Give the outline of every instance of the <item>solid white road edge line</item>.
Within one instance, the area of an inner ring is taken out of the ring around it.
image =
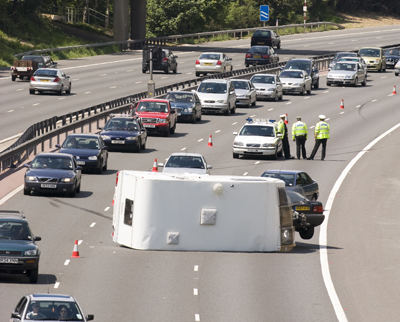
[[[8,194],[0,200],[0,205],[4,204],[4,203],[16,194],[23,189],[24,185],[23,184],[21,185]]]
[[[400,123],[399,123],[378,137],[369,144],[360,152],[351,161],[343,171],[334,186],[328,198],[326,206],[325,219],[321,226],[319,239],[320,249],[320,257],[323,279],[329,296],[339,322],[348,322],[347,318],[335,290],[331,277],[329,267],[327,249],[327,230],[330,212],[336,195],[342,183],[349,172],[356,162],[378,142],[383,138],[395,130],[400,127]]]

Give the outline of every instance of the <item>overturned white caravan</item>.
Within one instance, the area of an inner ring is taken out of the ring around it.
[[[171,174],[122,170],[119,174],[114,200],[113,223],[113,242],[136,249],[145,250],[212,251],[260,252],[291,251],[295,246],[294,240],[295,234],[292,218],[292,210],[285,190],[284,181],[261,177],[223,176],[187,174]]]

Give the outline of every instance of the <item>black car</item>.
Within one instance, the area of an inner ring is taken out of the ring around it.
[[[394,49],[389,49],[385,50],[384,54],[386,58],[386,64],[387,68],[394,68],[397,62],[399,61],[400,57],[400,49],[398,48],[392,48]]]
[[[257,29],[254,33],[251,39],[251,46],[261,45],[264,46],[276,47],[278,49],[282,48],[281,47],[281,43],[280,36],[277,35],[274,31],[270,30],[261,29]]]
[[[285,189],[291,201],[293,211],[295,211],[293,221],[293,225],[303,239],[311,239],[314,234],[314,227],[321,225],[323,222],[325,217],[323,213],[323,207],[321,202],[317,201],[311,201],[304,196],[304,192],[302,188],[298,189]]]
[[[104,128],[98,128],[102,130],[100,134],[106,146],[108,147],[109,151],[114,150],[123,150],[134,151],[139,153],[146,148],[147,136],[147,132],[140,120],[137,116],[133,116],[122,114],[111,114],[109,119]]]
[[[245,59],[245,66],[248,67],[251,65],[263,65],[277,63],[279,62],[279,58],[277,54],[275,53],[273,48],[269,46],[252,46],[246,54]]]
[[[303,70],[307,72],[312,79],[312,84],[315,90],[319,88],[319,70],[316,61],[313,59],[290,59],[286,64],[284,68],[282,69],[294,69]]]
[[[339,60],[340,58],[345,57],[358,57],[358,53],[354,52],[338,52],[340,53],[336,53],[329,65],[329,69],[332,69]]]
[[[7,274],[26,274],[28,277],[30,282],[35,284],[38,280],[38,271],[39,267],[40,251],[34,241],[41,241],[41,237],[35,236],[32,233],[29,227],[28,222],[23,213],[19,211],[9,210],[0,210],[0,273]]]
[[[200,100],[196,93],[192,92],[180,91],[170,91],[163,99],[170,100],[171,108],[175,109],[177,113],[177,117],[178,121],[188,121],[194,123],[198,120],[201,121],[202,115],[202,108]]]
[[[142,72],[145,73],[150,70],[150,51],[152,58],[152,70],[162,70],[166,73],[169,73],[169,71],[173,71],[173,73],[177,73],[178,64],[176,59],[179,57],[173,54],[171,50],[167,49],[163,49],[157,45],[146,45],[143,49]]]
[[[84,169],[94,169],[96,173],[101,174],[103,170],[106,171],[108,164],[108,147],[104,144],[103,140],[100,135],[96,134],[70,134],[66,139],[62,145],[55,145],[60,148],[60,153],[65,153],[73,155],[75,158],[77,165],[80,166]]]
[[[24,166],[28,168],[25,174],[24,181],[24,195],[29,195],[32,192],[62,193],[69,194],[70,197],[74,197],[80,192],[81,184],[81,167],[77,165],[75,159],[71,154],[55,153],[39,153],[34,159],[30,165],[24,163]]]

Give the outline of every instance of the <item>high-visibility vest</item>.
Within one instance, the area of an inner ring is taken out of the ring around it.
[[[282,138],[281,138],[282,140],[285,135],[285,124],[283,120],[280,120],[278,123],[277,129],[278,133],[282,134]]]
[[[308,134],[308,130],[306,125],[305,123],[301,121],[298,121],[294,123],[292,127],[292,139],[294,140],[296,136],[305,136],[307,139]]]
[[[330,138],[329,135],[330,128],[329,124],[323,121],[321,121],[317,123],[315,129],[315,133],[316,139],[328,139]]]

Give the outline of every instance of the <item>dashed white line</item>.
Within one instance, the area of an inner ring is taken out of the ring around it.
[[[107,207],[103,210],[106,211],[107,211],[111,208],[109,207]]]
[[[66,266],[70,263],[70,260],[66,260],[64,263],[65,267]]]
[[[222,130],[218,130],[216,131],[214,132],[217,133],[218,133]]]
[[[329,93],[329,91],[325,91],[322,93]]]
[[[357,105],[356,108],[362,107],[361,106],[361,105]]]
[[[200,140],[196,140],[199,142],[203,141],[203,139],[198,139]]]
[[[346,112],[341,112],[338,114],[344,114]]]
[[[132,72],[134,70],[128,70],[125,72]]]
[[[316,126],[310,126],[310,128],[314,128]]]
[[[109,88],[111,89],[116,88],[118,86],[113,86],[111,87]]]
[[[233,124],[232,122],[232,125],[236,125],[237,123],[238,122],[234,122]]]
[[[191,72],[185,74],[190,75],[193,73]]]
[[[387,76],[383,76],[380,78],[387,78]]]
[[[24,89],[18,89],[15,91],[22,91]]]
[[[270,108],[269,110],[268,108],[268,111],[272,111],[273,109],[274,108]]]
[[[197,321],[195,322],[200,321],[200,315],[199,314],[195,314],[195,321]]]
[[[238,65],[234,65],[237,66],[241,66],[243,64],[236,64]]]
[[[107,74],[100,74],[102,75],[98,75],[101,77],[107,76]]]
[[[61,282],[56,282],[54,286],[55,290],[56,289],[59,287],[60,283]]]
[[[40,104],[41,103],[36,103],[31,106],[36,106]]]
[[[256,161],[255,164],[259,164],[260,162],[261,161]]]
[[[59,100],[64,100],[65,98],[66,97],[63,97],[59,98]]]
[[[198,265],[194,265],[194,271],[198,271],[199,267]]]
[[[96,224],[96,222],[93,222],[90,226],[90,227],[94,227]]]
[[[288,103],[285,104],[287,105],[292,104],[292,102],[288,102]]]
[[[252,118],[256,116],[257,115],[251,115],[250,117]]]
[[[246,172],[242,175],[245,176],[249,173],[247,172]]]
[[[169,77],[168,76],[165,76],[161,77],[161,79],[165,79]]]
[[[141,82],[143,81],[139,81],[135,82],[135,84],[143,83]]]
[[[187,62],[179,62],[179,64],[183,64]]]
[[[82,240],[78,240],[78,245],[82,245],[80,244],[84,241]]]
[[[311,97],[306,97],[303,99],[309,99]]]
[[[198,294],[198,290],[199,289],[195,288],[193,290],[193,295],[197,296]]]
[[[370,102],[376,102],[378,100],[376,99],[375,99]]]
[[[8,110],[10,111],[6,111],[9,113],[13,112],[15,110]]]
[[[183,151],[184,151],[188,148],[185,147],[180,150]]]
[[[90,94],[92,92],[88,91],[90,92],[86,92],[83,94]]]

